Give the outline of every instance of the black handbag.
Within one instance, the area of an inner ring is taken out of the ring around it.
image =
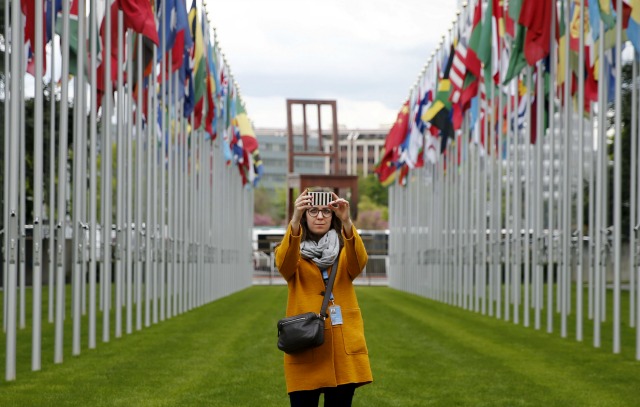
[[[322,345],[324,341],[324,330],[325,320],[327,316],[326,311],[337,271],[338,259],[333,265],[331,274],[327,284],[321,309],[319,314],[311,312],[296,315],[284,318],[278,321],[277,325],[278,331],[278,340],[277,344],[278,348],[286,353],[291,354],[297,353],[308,349]]]

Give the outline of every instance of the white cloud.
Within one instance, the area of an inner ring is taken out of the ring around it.
[[[396,118],[400,105],[394,108],[389,108],[379,101],[369,101],[341,99],[337,101],[339,124],[349,129],[363,128],[368,129],[376,129],[389,126]],[[261,97],[243,96],[247,106],[247,112],[253,122],[254,126],[260,128],[285,128],[287,123],[286,110],[286,97]],[[310,108],[307,119],[313,126],[317,121],[317,116]],[[323,128],[328,127],[331,121],[328,113],[322,112]],[[301,121],[301,114],[294,113],[294,125]]]
[[[411,86],[431,53],[449,29],[456,14],[457,2],[453,0],[405,0],[401,2],[386,0],[328,0],[320,1],[298,0],[236,0],[232,2],[209,1],[207,6],[211,23],[216,29],[218,39],[247,105],[248,112],[258,127],[284,127],[286,123],[285,98],[336,99],[338,104],[338,122],[350,128],[357,127],[377,128],[381,124],[392,123]]]

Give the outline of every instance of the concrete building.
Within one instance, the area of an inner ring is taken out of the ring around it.
[[[340,174],[353,175],[359,175],[372,174],[381,156],[384,144],[389,128],[355,130],[339,129],[340,162],[339,167]],[[287,139],[286,128],[256,128],[256,134],[260,144],[260,152],[264,167],[264,175],[259,185],[269,190],[286,189],[287,163]],[[330,158],[318,157],[302,157],[298,156],[294,162],[294,172],[308,174],[328,174],[332,164]],[[294,148],[302,148],[303,136],[294,136]],[[331,148],[331,142],[328,138],[323,141],[322,146],[326,152]],[[313,139],[317,140],[317,135],[309,131],[311,142],[310,150],[313,150]],[[295,132],[301,135],[301,129]],[[316,151],[321,147],[316,146]]]

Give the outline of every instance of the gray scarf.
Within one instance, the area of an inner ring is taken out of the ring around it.
[[[311,240],[305,240],[301,242],[301,254],[303,258],[312,260],[321,270],[332,266],[338,256],[340,244],[338,234],[334,229],[330,229],[318,242]]]

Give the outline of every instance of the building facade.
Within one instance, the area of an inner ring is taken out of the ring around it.
[[[339,167],[340,174],[353,175],[365,175],[372,174],[381,157],[385,141],[389,128],[354,130],[339,129],[340,162]],[[256,128],[256,135],[260,144],[260,152],[264,167],[264,175],[259,185],[268,190],[285,189],[288,169],[287,137],[286,128]],[[332,163],[330,158],[297,156],[294,163],[294,172],[302,174],[329,174]],[[310,150],[316,144],[316,152],[322,146],[327,153],[331,150],[332,144],[329,138],[323,139],[322,143],[317,143],[317,136],[310,132]],[[294,149],[302,149],[303,141],[303,136],[294,136]],[[296,134],[302,134],[301,129],[296,129]]]

